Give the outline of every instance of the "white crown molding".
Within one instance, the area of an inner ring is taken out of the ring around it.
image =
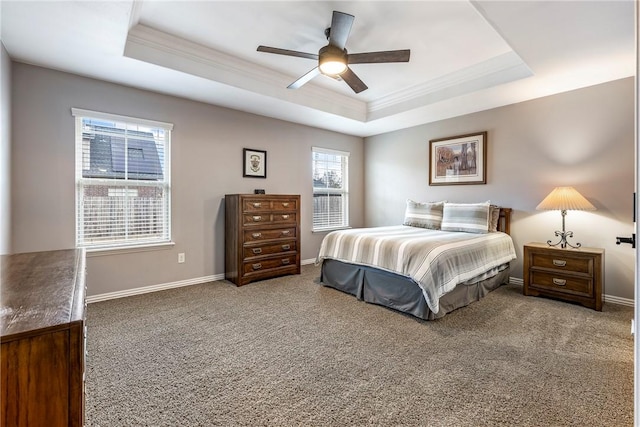
[[[165,67],[263,95],[364,123],[394,115],[411,109],[526,77],[532,76],[532,72],[516,53],[512,51],[467,68],[366,103],[310,83],[295,91],[286,88],[293,77],[282,73],[144,25],[139,24],[132,27],[128,34],[124,51],[125,56]]]
[[[158,65],[264,95],[291,102],[362,122],[366,121],[366,104],[360,101],[308,83],[300,90],[285,89],[291,81],[291,76],[255,64],[207,47],[143,25],[138,24],[129,31],[124,50],[124,56]]]
[[[488,88],[534,75],[530,69],[515,52],[511,51],[485,61],[412,87],[402,90],[369,103],[368,108],[369,120],[374,120],[421,106],[429,105],[436,102]]]

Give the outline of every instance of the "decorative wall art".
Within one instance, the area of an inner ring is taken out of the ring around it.
[[[247,177],[266,178],[267,168],[267,152],[262,150],[248,149],[244,147],[243,152],[244,165],[243,166],[243,177]]]
[[[430,167],[429,178],[429,185],[486,184],[486,167],[487,131],[477,133],[430,140],[429,163]]]

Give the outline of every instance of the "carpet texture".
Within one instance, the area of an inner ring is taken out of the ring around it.
[[[391,310],[359,301],[352,296],[318,285],[319,267],[303,265],[302,274],[254,283],[240,288],[222,281],[91,304],[87,309],[88,343],[86,387],[86,425],[91,426],[290,426],[396,425],[413,426],[631,426],[633,422],[633,341],[630,331],[633,308],[605,304],[602,312],[548,299],[522,296],[520,286],[504,285],[481,301],[451,313],[439,320],[426,322]]]

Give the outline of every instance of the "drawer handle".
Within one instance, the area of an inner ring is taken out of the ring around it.
[[[558,286],[564,286],[566,285],[566,281],[565,279],[561,279],[553,278],[553,283]]]
[[[288,259],[283,259],[282,262],[283,265],[286,265],[290,263],[290,260]]]
[[[261,233],[253,233],[252,236],[254,239],[257,239],[261,237],[262,236]]]
[[[253,221],[257,222],[262,220],[262,217],[260,216],[254,216],[252,217]]]
[[[290,245],[286,244],[284,245],[282,245],[282,250],[290,250]]]
[[[284,202],[283,201],[282,206],[286,208],[287,206],[288,208],[289,204],[288,202]]]
[[[288,219],[290,215],[282,215],[282,219],[286,220],[287,219]]]
[[[564,260],[553,259],[553,265],[556,266],[561,267],[565,267],[567,262]]]
[[[285,236],[290,234],[290,230],[284,230],[280,233],[283,235],[285,235]]]
[[[254,254],[260,254],[262,253],[262,249],[260,248],[253,248],[252,251]]]
[[[255,202],[253,203],[253,207],[258,208],[262,207],[261,206],[261,203]]]
[[[256,263],[252,265],[252,267],[254,270],[258,270],[262,268],[262,264],[260,263]]]

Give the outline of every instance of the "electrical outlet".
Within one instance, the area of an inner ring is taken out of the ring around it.
[[[185,253],[178,253],[178,263],[184,263],[185,261]]]

